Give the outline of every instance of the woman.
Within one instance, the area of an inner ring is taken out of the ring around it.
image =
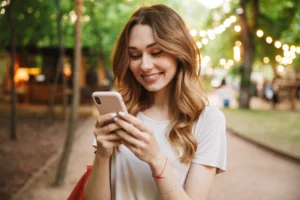
[[[142,7],[134,13],[124,28],[117,42],[113,56],[113,69],[117,89],[123,97],[129,114],[121,113],[112,113],[99,116],[94,131],[97,143],[97,148],[93,168],[85,189],[85,199],[173,199],[206,199],[216,174],[226,169],[226,145],[225,122],[224,116],[221,111],[206,105],[205,96],[201,88],[199,73],[199,52],[182,19],[175,11],[164,5],[154,5],[149,7]]]

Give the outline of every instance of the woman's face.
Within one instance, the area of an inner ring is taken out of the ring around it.
[[[154,38],[153,31],[151,27],[147,25],[135,25],[131,30],[129,37],[129,52],[130,62],[129,66],[137,81],[147,90],[153,92],[157,92],[165,88],[171,81],[174,77],[176,73],[177,67],[177,62],[175,58],[169,54],[165,52],[159,47]]]

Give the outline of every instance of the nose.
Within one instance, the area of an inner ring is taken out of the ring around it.
[[[151,57],[146,55],[143,55],[140,66],[143,71],[147,71],[153,68],[153,63]]]

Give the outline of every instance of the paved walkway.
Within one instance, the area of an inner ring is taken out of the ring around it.
[[[259,199],[268,200],[300,200],[300,167],[299,163],[295,163],[278,156],[245,141],[227,132],[228,138],[228,149],[227,172],[218,175],[210,195],[209,200],[242,200],[261,200]],[[93,138],[93,129],[96,118],[92,117],[87,119],[77,131],[75,140],[70,158],[64,186],[57,188],[50,186],[54,179],[59,156],[54,157],[54,161],[40,177],[30,186],[28,190],[24,191],[17,200],[62,200],[67,198],[76,183],[85,170],[85,165],[92,163],[93,157],[93,148],[90,146]]]
[[[75,136],[75,140],[73,144],[69,161],[68,167],[66,171],[65,184],[61,187],[53,187],[52,184],[54,181],[59,160],[60,156],[59,154],[54,155],[50,160],[50,164],[48,167],[30,187],[16,198],[16,200],[62,200],[66,199],[74,187],[76,183],[82,175],[86,170],[86,164],[93,164],[94,150],[91,145],[93,140],[93,129],[95,125],[95,121],[96,117],[90,117],[84,122],[80,128],[76,131]]]
[[[238,137],[228,132],[227,135],[228,150],[227,155],[227,170],[225,173],[218,175],[212,190],[209,200],[300,200],[300,163],[296,163],[258,147],[255,145],[245,141]]]

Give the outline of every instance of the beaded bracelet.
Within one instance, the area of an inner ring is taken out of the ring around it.
[[[166,159],[162,172],[158,175],[157,176],[153,176],[154,178],[159,179],[163,179],[166,177],[161,176],[163,173],[166,167],[168,160],[167,156]]]

